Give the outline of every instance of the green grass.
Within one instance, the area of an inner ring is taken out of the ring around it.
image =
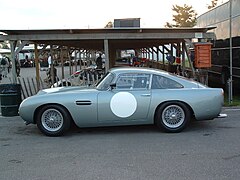
[[[233,101],[230,105],[229,102],[229,98],[227,94],[225,94],[224,101],[224,106],[240,106],[240,96],[233,96]]]

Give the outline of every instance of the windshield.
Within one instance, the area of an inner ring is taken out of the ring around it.
[[[107,90],[109,87],[111,83],[114,78],[114,74],[110,73],[107,73],[99,82],[97,85],[97,89],[100,90]]]

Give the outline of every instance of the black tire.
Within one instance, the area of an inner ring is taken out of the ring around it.
[[[180,132],[184,129],[190,120],[191,116],[191,113],[189,109],[184,103],[178,102],[167,102],[160,106],[157,110],[156,118],[155,121],[157,126],[167,132],[175,133]]]
[[[68,130],[69,130],[71,123],[71,119],[69,114],[68,111],[64,108],[58,105],[46,105],[38,111],[36,118],[37,126],[42,133],[48,136],[59,136],[63,134]]]

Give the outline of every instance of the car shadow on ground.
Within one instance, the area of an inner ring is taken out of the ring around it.
[[[166,132],[154,125],[143,125],[121,126],[117,126],[111,127],[113,126],[103,127],[102,127],[80,128],[73,124],[68,132],[64,134],[64,136],[69,137],[78,135],[106,135],[113,134],[111,135],[127,134],[154,134],[158,133],[165,134],[167,133]],[[217,126],[215,120],[211,121],[203,121],[195,122],[197,121],[190,122],[186,128],[181,132],[179,133],[206,132],[210,132],[216,130]],[[14,129],[12,126],[12,130],[11,132],[17,135],[36,136],[43,135],[38,129],[36,125],[35,124],[31,124],[26,126],[25,125],[17,126]],[[172,133],[168,133],[166,134],[171,134]]]
[[[142,133],[140,134],[147,133],[162,133],[166,134],[166,132],[155,125],[141,125],[121,126],[116,126],[100,127],[84,128],[80,128],[75,125],[72,125],[72,126],[68,133],[66,133],[66,136],[71,136],[77,134],[86,135],[90,135],[111,134],[135,134]],[[197,132],[202,131],[209,131],[214,130],[214,126],[210,123],[212,121],[203,121],[195,122],[197,121],[193,121],[188,124],[188,125],[181,133]],[[170,134],[172,133],[167,133]]]
[[[80,128],[74,125],[67,134],[69,136],[76,134],[80,134],[84,135],[89,134],[93,134],[97,135],[104,134],[127,134],[146,133],[159,133],[160,130],[155,126],[153,125],[142,125],[124,126],[116,126],[100,127],[84,128]]]

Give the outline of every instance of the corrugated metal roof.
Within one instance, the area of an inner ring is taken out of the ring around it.
[[[0,40],[7,40],[16,41],[18,40],[27,41],[39,44],[58,45],[78,48],[91,49],[101,50],[104,46],[103,40],[108,40],[111,48],[117,49],[122,48],[126,49],[131,48],[141,48],[157,46],[170,43],[176,43],[184,41],[184,39],[191,39],[195,37],[197,33],[205,35],[207,31],[213,29],[213,27],[208,27],[204,28],[115,28],[93,29],[63,29],[29,30],[0,30],[7,35],[0,35]]]

